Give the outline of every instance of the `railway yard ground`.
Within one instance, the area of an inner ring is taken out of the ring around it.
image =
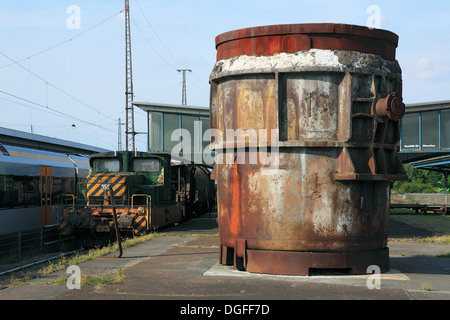
[[[447,240],[442,243],[418,241],[434,234],[429,230],[406,223],[401,219],[391,218],[389,241],[390,257],[390,271],[375,279],[375,274],[358,276],[343,274],[321,274],[306,276],[281,276],[254,274],[234,270],[230,267],[218,265],[219,239],[215,213],[210,213],[160,232],[159,236],[125,249],[121,258],[96,258],[77,264],[81,278],[80,289],[76,288],[76,271],[63,270],[38,276],[31,270],[25,280],[13,274],[3,278],[0,284],[0,299],[5,300],[163,300],[178,301],[167,311],[176,314],[191,314],[209,309],[199,309],[212,301],[252,301],[250,305],[270,305],[271,301],[280,300],[450,300],[450,245]],[[213,304],[216,312],[243,313],[242,309],[233,309],[233,304],[225,308]],[[115,256],[117,251],[108,255]]]

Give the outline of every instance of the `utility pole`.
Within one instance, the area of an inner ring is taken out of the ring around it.
[[[126,99],[126,151],[135,151],[135,141],[134,118],[134,111],[132,103],[133,97],[132,65],[131,48],[130,16],[129,11],[129,0],[125,0],[125,36],[126,58],[126,93],[125,91]]]
[[[121,118],[118,118],[118,150],[116,151],[122,151],[122,145],[121,130],[121,126],[125,124],[121,123]]]
[[[188,69],[179,69],[176,71],[181,72],[182,72],[183,81],[182,82],[182,105],[186,105],[187,104],[186,87],[186,71],[192,72],[192,70]]]

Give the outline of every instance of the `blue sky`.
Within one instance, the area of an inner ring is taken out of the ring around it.
[[[388,1],[324,1],[283,0],[277,1],[255,0],[199,0],[187,1],[131,0],[133,72],[135,100],[177,104],[181,103],[181,75],[176,69],[187,68],[193,71],[187,74],[187,104],[198,106],[209,106],[209,88],[208,79],[215,62],[214,40],[217,35],[235,29],[265,25],[297,23],[341,23],[365,25],[371,14],[366,12],[370,5],[379,6],[381,15],[380,27],[398,34],[400,38],[396,56],[403,70],[403,95],[406,103],[446,100],[450,100],[450,2],[444,0],[431,2],[394,0]],[[124,33],[123,0],[70,0],[12,1],[0,0],[0,126],[40,134],[113,149],[117,147],[117,119],[125,120],[125,65]],[[69,29],[66,22],[73,15],[66,10],[73,4],[79,7],[80,29]],[[137,109],[135,115],[136,132],[147,131],[144,111]],[[146,135],[137,135],[137,150],[146,150]]]

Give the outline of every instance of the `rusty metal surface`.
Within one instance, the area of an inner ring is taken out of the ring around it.
[[[274,175],[260,175],[259,168],[254,168],[250,165],[218,166],[218,198],[219,222],[221,243],[229,247],[235,247],[237,239],[246,239],[249,248],[273,250],[290,250],[309,251],[370,250],[386,246],[388,226],[389,200],[386,190],[389,186],[389,182],[360,181],[351,183],[336,183],[329,171],[335,168],[334,162],[338,155],[339,149],[318,150],[302,148],[302,150],[293,150],[280,154],[280,167]]]
[[[337,253],[317,252],[301,252],[279,251],[255,250],[247,250],[248,255],[246,269],[248,272],[260,273],[307,276],[314,272],[314,269],[338,269],[342,270],[351,269],[354,274],[363,274],[367,272],[367,267],[371,265],[379,265],[381,273],[389,270],[389,248],[380,250],[363,252],[341,252]]]
[[[317,50],[317,46],[302,55],[288,54],[278,57],[231,57],[227,60],[218,61],[211,76],[211,126],[224,135],[212,138],[213,147],[217,153],[216,168],[218,217],[221,247],[220,260],[222,264],[233,264],[236,269],[249,271],[288,274],[305,274],[305,268],[351,268],[354,273],[365,272],[368,263],[386,266],[386,251],[389,216],[390,181],[406,179],[405,173],[397,154],[400,131],[398,120],[403,116],[401,97],[402,88],[400,67],[396,61],[387,61],[379,57],[383,52],[370,49],[379,46],[379,41],[386,41],[392,44],[395,52],[397,37],[389,32],[358,27],[344,28],[340,25],[301,25],[246,29],[218,36],[218,60],[232,54],[241,55],[250,52],[266,55],[285,49],[285,37],[305,33],[327,33],[328,40],[339,50],[355,50],[348,47],[347,43],[365,43],[364,38],[371,44],[366,51],[379,55],[342,51]],[[268,37],[269,45],[257,46]],[[278,133],[274,136],[270,134],[271,129]],[[291,37],[287,43],[295,44]]]
[[[376,105],[376,110],[378,115],[382,116],[386,116],[390,119],[394,121],[398,121],[404,116],[405,112],[405,105],[402,100],[402,97],[395,92],[393,92],[386,97],[379,100]]]
[[[391,60],[395,59],[395,52],[398,42],[398,35],[388,31],[344,24],[294,24],[290,25],[278,25],[257,27],[235,30],[216,36],[217,61],[224,59],[229,59],[241,55],[261,55],[270,56],[281,52],[292,53],[303,50],[308,50],[313,48],[322,49],[350,51],[355,51],[375,54]]]

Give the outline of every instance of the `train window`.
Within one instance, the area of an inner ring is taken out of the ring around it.
[[[53,179],[52,194],[52,203],[55,203],[59,202],[62,195],[63,194],[62,189],[62,179],[60,178],[55,178]]]
[[[21,176],[14,176],[0,176],[0,208],[26,207],[39,205],[39,189],[38,185],[39,177]]]
[[[40,199],[39,182],[39,177],[27,177],[26,188],[27,196],[27,202],[28,206],[38,206],[40,202],[39,199]]]
[[[12,192],[11,193],[13,183],[12,176],[0,176],[0,207],[3,208],[7,208],[12,206],[13,204],[11,200],[11,196]]]
[[[40,177],[36,176],[26,176],[0,175],[0,209],[40,206],[41,204],[41,193]],[[73,178],[58,178],[54,177],[52,181],[51,191],[52,203],[58,203],[60,200],[63,194],[74,194],[74,182]],[[48,181],[46,179],[44,185],[47,185]]]
[[[14,181],[12,193],[14,206],[23,207],[27,205],[27,201],[26,196],[27,195],[25,185],[25,177],[13,177]]]
[[[106,159],[94,159],[92,164],[94,173],[95,172],[119,172],[120,170],[120,161],[117,159],[113,158],[109,159],[105,158]]]
[[[132,166],[134,172],[159,172],[160,170],[160,163],[159,159],[151,158],[135,158],[137,159],[133,159]]]

